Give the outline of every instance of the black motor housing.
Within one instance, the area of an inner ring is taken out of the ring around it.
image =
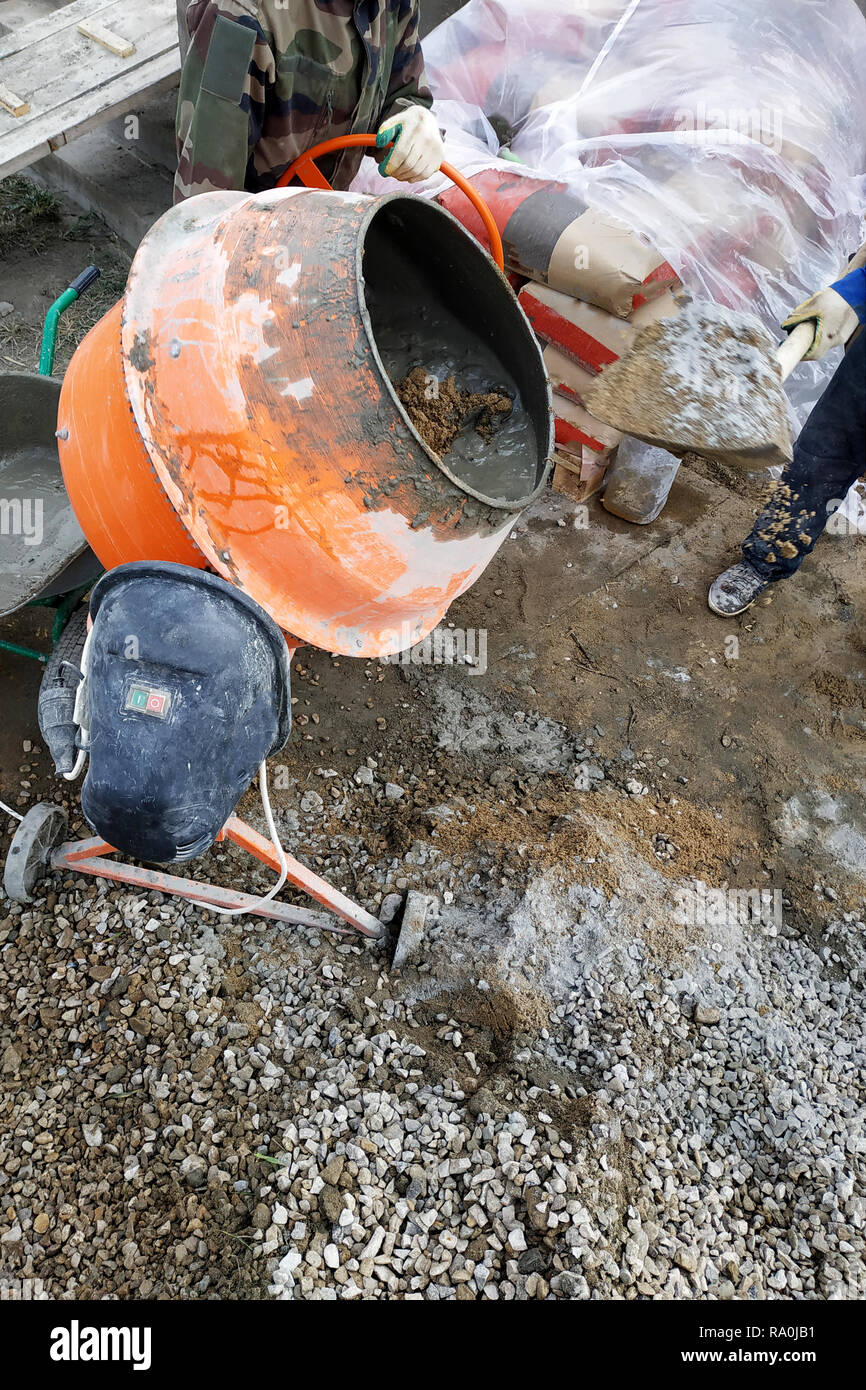
[[[91,595],[90,612],[93,624],[87,661],[85,722],[90,731],[90,758],[81,798],[83,812],[92,829],[116,849],[136,859],[167,863],[190,859],[207,851],[250,783],[261,761],[283,748],[290,734],[291,718],[289,663],[285,638],[275,622],[247,595],[210,573],[163,561],[121,565],[100,578]]]

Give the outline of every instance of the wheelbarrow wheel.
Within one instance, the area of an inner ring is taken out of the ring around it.
[[[7,856],[4,874],[4,886],[7,896],[15,902],[31,903],[33,890],[48,869],[52,852],[64,840],[67,829],[67,814],[62,808],[46,803],[40,803],[31,809],[21,822],[12,840]]]

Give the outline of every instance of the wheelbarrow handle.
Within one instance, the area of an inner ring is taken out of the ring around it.
[[[91,265],[79,274],[69,287],[70,290],[74,290],[77,296],[79,296],[92,286],[100,277],[101,271],[99,267],[95,265]]]
[[[332,188],[330,184],[315,164],[316,159],[332,152],[352,147],[375,147],[378,141],[375,134],[358,134],[338,137],[322,142],[304,153],[293,162],[277,182],[277,187],[285,187],[297,176],[306,187],[328,190]],[[440,171],[462,191],[473,205],[481,218],[489,239],[491,256],[500,270],[504,271],[504,254],[500,233],[489,206],[459,171],[447,162],[442,162]]]
[[[85,292],[100,277],[101,271],[97,266],[91,265],[81,272],[65,291],[56,299],[47,312],[44,325],[39,367],[39,375],[50,376],[53,370],[59,321],[61,314]]]

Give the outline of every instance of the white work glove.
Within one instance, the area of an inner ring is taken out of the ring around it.
[[[385,158],[378,166],[383,175],[410,182],[423,181],[433,176],[440,168],[444,151],[443,141],[434,116],[427,108],[414,104],[382,123],[377,133],[377,146],[381,148],[395,142]]]
[[[833,348],[843,346],[857,328],[859,321],[855,310],[833,289],[828,287],[813,295],[797,307],[782,324],[782,328],[790,331],[802,322],[815,322],[815,334],[811,345],[802,360],[818,360]]]

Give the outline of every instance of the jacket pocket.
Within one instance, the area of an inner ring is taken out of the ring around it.
[[[309,130],[324,120],[329,109],[333,108],[335,91],[339,80],[330,67],[305,56],[282,57],[277,63],[274,92],[280,114],[296,117],[299,123]]]
[[[188,135],[184,144],[183,153],[193,183],[203,180],[218,187],[227,187],[240,190],[244,188],[250,149],[249,116],[237,104],[202,89],[197,99]]]

